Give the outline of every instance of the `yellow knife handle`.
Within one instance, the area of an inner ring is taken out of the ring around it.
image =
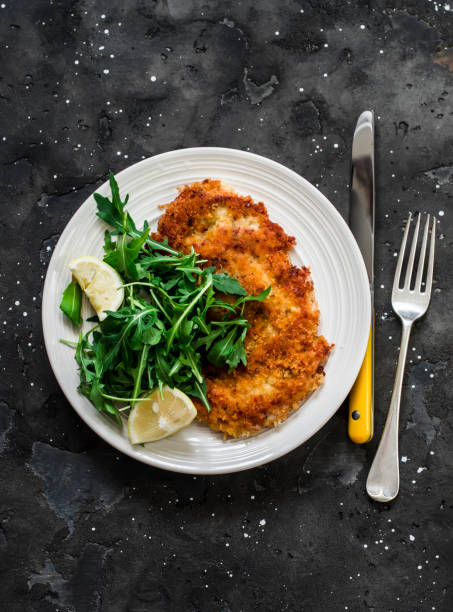
[[[349,404],[348,433],[351,440],[359,445],[368,442],[372,439],[374,430],[374,313],[373,311],[368,343],[363,362],[357,378],[353,386],[349,395]]]

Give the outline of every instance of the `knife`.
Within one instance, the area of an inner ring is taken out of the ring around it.
[[[374,422],[374,271],[375,184],[374,179],[374,117],[372,111],[364,111],[358,119],[353,139],[352,152],[352,170],[349,226],[360,248],[365,264],[369,280],[372,306],[369,337],[367,347],[361,368],[349,395],[349,406],[348,433],[351,440],[356,443],[361,444],[369,441],[373,438]]]

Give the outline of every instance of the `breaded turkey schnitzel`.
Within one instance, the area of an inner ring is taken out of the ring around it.
[[[243,313],[251,325],[245,340],[247,366],[239,365],[230,375],[227,370],[207,365],[203,372],[207,381],[207,393],[211,408],[210,412],[195,398],[199,420],[204,421],[212,428],[232,437],[247,436],[258,432],[264,428],[278,425],[300,406],[302,400],[322,384],[324,375],[323,367],[332,346],[323,337],[317,335],[319,314],[309,269],[305,267],[299,268],[291,264],[288,253],[296,241],[278,225],[270,221],[264,203],[256,203],[249,197],[241,197],[221,181],[207,179],[201,182],[185,186],[174,200],[164,207],[165,211],[159,222],[156,238],[161,241],[166,236],[171,247],[187,253],[191,247],[219,271],[236,277],[249,294],[256,295],[268,286],[273,287],[269,296],[264,302],[248,302]]]

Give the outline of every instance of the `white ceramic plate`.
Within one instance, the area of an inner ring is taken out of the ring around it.
[[[71,278],[67,264],[74,257],[86,254],[102,257],[103,234],[107,226],[95,216],[96,206],[93,196],[88,198],[71,219],[58,242],[49,265],[44,288],[42,314],[45,344],[53,371],[68,400],[84,421],[98,434],[115,448],[140,461],[165,469],[196,474],[227,473],[246,469],[266,463],[291,451],[309,438],[330,419],[345,399],[358,373],[367,343],[370,318],[370,292],[365,267],[358,247],[349,229],[338,212],[317,189],[294,172],[271,160],[243,151],[219,148],[192,148],[165,153],[142,161],[118,173],[117,178],[122,195],[130,194],[128,208],[139,227],[146,218],[154,229],[162,212],[158,205],[172,200],[177,195],[177,187],[203,178],[222,179],[240,193],[264,202],[273,221],[278,223],[298,241],[291,258],[296,265],[310,266],[321,315],[320,331],[335,347],[325,367],[325,383],[279,427],[245,440],[225,440],[202,424],[196,422],[172,437],[143,446],[133,446],[129,443],[126,430],[121,431],[109,420],[97,411],[77,390],[79,379],[73,350],[59,342],[60,338],[77,339],[78,332],[58,308],[62,293]],[[97,192],[106,195],[110,193],[107,182]],[[85,305],[84,317],[92,315],[89,306]]]

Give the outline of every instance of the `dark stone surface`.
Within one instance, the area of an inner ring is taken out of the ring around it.
[[[448,611],[453,610],[452,389],[449,377],[452,342],[452,216],[453,139],[452,134],[453,4],[416,0],[404,2],[308,0],[277,2],[101,0],[4,0],[0,9],[0,177],[2,188],[1,324],[2,328],[0,418],[1,495],[0,499],[1,609],[8,612],[201,611]],[[371,106],[377,115],[376,326],[377,347],[376,430],[381,432],[393,381],[400,327],[390,307],[390,288],[402,224],[409,210],[427,210],[440,218],[434,291],[429,313],[414,329],[404,389],[401,424],[401,494],[392,505],[371,503],[363,488],[378,439],[361,448],[348,442],[344,407],[314,438],[284,458],[248,472],[218,477],[192,477],[159,471],[120,456],[86,428],[63,397],[46,358],[41,334],[40,305],[43,279],[54,245],[73,212],[107,175],[154,153],[197,145],[218,145],[250,150],[282,162],[315,183],[343,215],[347,215],[351,135],[358,113]]]

